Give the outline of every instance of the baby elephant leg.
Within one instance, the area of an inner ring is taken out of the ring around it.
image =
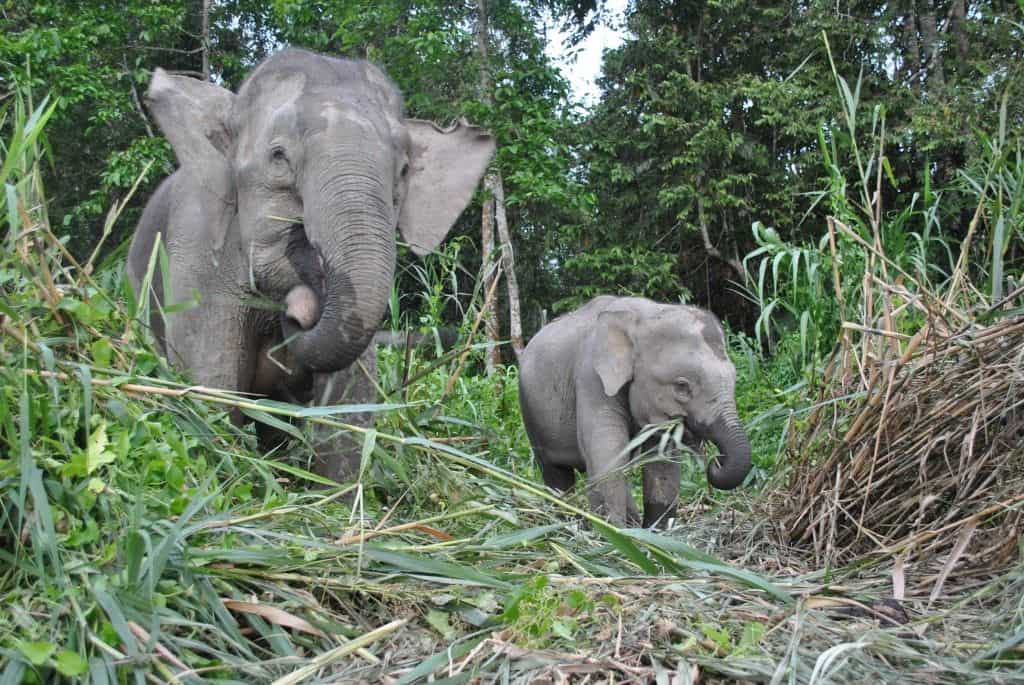
[[[643,527],[647,528],[666,523],[668,519],[674,516],[678,500],[681,477],[680,464],[677,457],[665,456],[661,460],[650,463],[643,467],[643,486],[644,512]]]
[[[599,515],[603,516],[616,526],[634,527],[640,524],[641,520],[638,508],[630,490],[629,482],[623,471],[628,459],[626,455],[614,460],[610,458],[602,464],[597,464],[592,467],[588,465],[587,485],[588,489],[588,496],[592,510]]]
[[[543,480],[546,486],[564,493],[572,489],[575,482],[575,470],[570,467],[558,466],[550,463],[543,459],[539,460]]]
[[[608,473],[603,475],[592,478],[588,476],[588,495],[591,507],[595,513],[604,517],[612,524],[619,527],[635,527],[640,524],[641,520],[638,508],[630,492],[629,483],[622,473]]]
[[[577,427],[577,438],[587,470],[588,496],[593,510],[617,526],[637,526],[640,522],[639,512],[630,490],[630,486],[624,472],[631,453],[626,449],[629,443],[628,417],[605,407],[592,408],[586,404],[586,398],[577,398],[582,400],[577,412],[581,420]]]

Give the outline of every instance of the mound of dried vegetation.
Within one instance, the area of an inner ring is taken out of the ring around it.
[[[812,549],[817,563],[833,565],[874,558],[893,559],[896,594],[927,594],[933,599],[999,573],[1020,559],[1019,541],[1024,514],[1024,313],[1021,287],[983,307],[976,304],[982,297],[963,275],[980,206],[949,287],[942,296],[898,269],[876,242],[867,261],[861,323],[844,323],[842,336],[824,375],[822,399],[795,448],[798,466],[786,491],[781,525],[790,543]],[[845,225],[833,221],[832,229],[853,236]],[[824,459],[800,458],[823,453]]]

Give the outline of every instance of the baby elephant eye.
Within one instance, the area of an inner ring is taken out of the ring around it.
[[[272,149],[271,154],[271,159],[276,162],[287,162],[287,156],[285,151],[283,147],[277,146]]]

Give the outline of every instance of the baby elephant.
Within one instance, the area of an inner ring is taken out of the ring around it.
[[[631,458],[625,448],[642,427],[672,419],[684,420],[688,445],[710,439],[722,454],[708,466],[708,481],[719,489],[733,489],[741,484],[751,468],[751,447],[737,414],[734,398],[735,368],[727,357],[723,330],[714,315],[693,306],[661,304],[644,298],[599,296],[572,313],[552,321],[532,339],[520,358],[520,404],[528,435],[547,485],[565,492],[573,485],[576,469],[588,473],[590,505],[614,523],[636,525],[640,518],[627,481],[619,469]],[[672,514],[679,494],[680,468],[678,461],[658,461],[643,466],[644,527],[649,527]]]

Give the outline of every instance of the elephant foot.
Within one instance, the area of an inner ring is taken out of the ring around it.
[[[656,507],[652,510],[646,507],[642,524],[644,528],[652,528],[663,526],[674,516],[675,510],[674,506],[666,506],[664,507]]]
[[[679,499],[680,477],[680,463],[678,458],[674,457],[655,461],[644,466],[643,471],[644,527],[646,528],[665,523],[674,516]]]
[[[318,445],[314,444],[314,452],[313,469],[316,474],[340,483],[352,482],[358,478],[361,465],[361,459],[362,445],[347,435],[335,435],[325,442]]]
[[[641,516],[629,489],[628,483],[620,476],[602,478],[597,482],[590,484],[588,496],[593,510],[617,527],[637,527],[641,522]]]

